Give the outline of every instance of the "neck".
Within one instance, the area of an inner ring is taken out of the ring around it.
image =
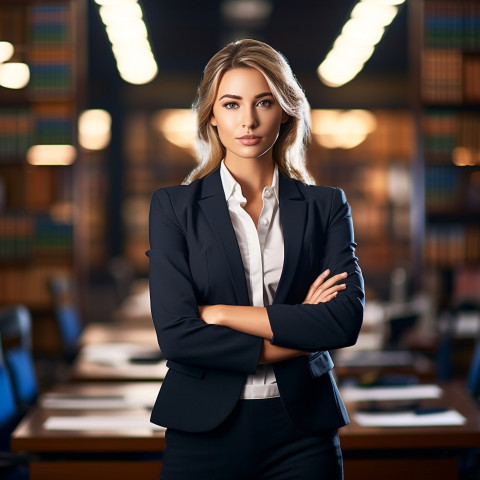
[[[235,179],[241,186],[243,195],[248,199],[256,196],[262,193],[264,187],[272,185],[273,180],[273,174],[275,165],[273,159],[269,160],[264,158],[259,158],[251,159],[243,158],[236,161],[229,161],[227,157],[225,160],[225,165]]]

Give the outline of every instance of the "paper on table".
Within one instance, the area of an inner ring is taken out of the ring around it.
[[[156,348],[146,345],[131,343],[97,343],[87,345],[81,349],[81,356],[87,361],[104,365],[121,366],[128,365],[131,357],[140,357],[149,358],[158,356],[159,352],[158,348]]]
[[[107,409],[105,410],[118,409],[141,408],[143,407],[150,408],[154,405],[154,399],[127,398],[129,396],[95,397],[96,396],[88,397],[60,396],[48,394],[40,398],[40,403],[44,408],[55,409]]]
[[[87,416],[54,416],[48,417],[44,423],[43,427],[47,430],[78,431],[109,431],[132,430],[149,430],[162,431],[166,429],[151,423],[147,415],[143,416],[138,415],[134,416],[128,415],[91,415]]]
[[[412,352],[408,351],[350,351],[337,351],[335,357],[335,363],[338,365],[352,367],[389,366],[409,366],[414,363],[415,357]]]
[[[442,394],[442,390],[439,386],[427,384],[429,385],[409,385],[390,387],[345,387],[341,389],[342,398],[346,401],[358,401],[391,400],[409,400],[433,398],[439,398]]]
[[[448,410],[440,413],[432,413],[419,415],[414,412],[390,413],[355,413],[353,416],[355,421],[362,426],[389,427],[416,427],[439,426],[454,426],[463,425],[467,419],[455,410]]]

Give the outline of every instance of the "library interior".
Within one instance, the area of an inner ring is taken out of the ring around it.
[[[346,479],[480,479],[480,0],[175,0],[1,0],[0,5],[0,479],[159,479],[166,430],[150,422],[150,412],[168,369],[157,340],[150,308],[149,273],[149,213],[152,194],[159,188],[180,184],[198,163],[195,146],[196,120],[192,107],[206,62],[222,47],[237,39],[252,38],[266,42],[286,57],[310,104],[311,136],[306,153],[307,166],[317,185],[341,187],[351,208],[358,261],[363,274],[365,293],[363,324],[356,345],[330,351],[335,366],[332,371],[351,421],[339,431]]]

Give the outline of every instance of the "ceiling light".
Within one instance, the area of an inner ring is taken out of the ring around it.
[[[133,3],[126,3],[110,4],[101,6],[99,10],[100,15],[102,20],[105,25],[111,25],[121,23],[127,23],[134,19],[139,19],[143,17],[141,6],[137,3]]]
[[[10,42],[4,41],[0,41],[0,63],[6,62],[6,61],[10,60],[13,55],[14,51],[14,46]]]
[[[373,113],[365,110],[351,110],[347,111],[337,110],[311,110],[312,128],[312,133],[314,137],[320,144],[326,148],[337,148],[350,149],[355,147],[362,143],[370,133],[376,129],[377,123],[376,119]]]
[[[331,87],[339,87],[352,80],[362,69],[364,65],[372,55],[375,47],[380,41],[385,31],[385,27],[390,24],[398,12],[396,5],[403,4],[403,0],[360,0],[353,8],[349,19],[345,24],[340,34],[335,41],[332,48],[328,53],[325,59],[319,66],[317,70],[318,75],[324,84]]]
[[[371,2],[366,2],[360,1],[353,9],[351,13],[351,18],[355,19],[356,18],[368,20],[371,24],[385,26],[389,25],[393,20],[397,13],[397,7],[390,5],[382,4]]]
[[[104,5],[109,5],[113,4],[117,5],[123,3],[136,3],[139,1],[137,0],[94,0],[95,3],[101,6]]]
[[[30,71],[28,65],[24,63],[10,63],[0,64],[0,85],[6,88],[15,89],[20,89],[25,87],[28,83],[30,79]]]
[[[85,111],[80,114],[78,123],[79,137],[79,142],[82,147],[89,150],[101,150],[107,147],[111,138],[111,116],[106,110],[96,109],[91,109]]]
[[[385,5],[399,5],[404,3],[406,1],[404,0],[360,0],[364,3],[369,3]]]
[[[166,109],[158,112],[153,118],[153,123],[156,129],[171,143],[182,148],[189,149],[193,149],[197,131],[196,122],[196,116],[192,110],[186,109]]]
[[[76,154],[76,149],[71,145],[34,145],[27,150],[27,160],[29,164],[38,166],[42,165],[63,166],[70,165],[75,162]]]
[[[143,13],[140,5],[135,0],[95,0],[97,4],[101,5],[99,12],[112,47],[112,51],[115,57],[118,71],[122,79],[129,83],[139,85],[148,83],[154,79],[158,72],[158,68],[148,38],[148,33],[143,18]]]
[[[269,17],[273,8],[272,4],[266,0],[227,0],[222,3],[221,7],[222,13],[224,18],[235,23],[254,22],[263,21]]]
[[[385,31],[384,27],[379,25],[373,25],[358,18],[349,19],[344,26],[340,37],[346,38],[350,41],[360,44],[376,45],[381,39]]]

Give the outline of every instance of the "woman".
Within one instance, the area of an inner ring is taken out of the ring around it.
[[[349,421],[331,372],[333,365],[327,350],[349,346],[356,342],[363,318],[363,282],[355,254],[350,210],[341,189],[314,186],[305,166],[304,152],[309,133],[309,106],[285,59],[267,44],[253,40],[243,40],[227,45],[207,63],[194,107],[198,115],[199,167],[190,174],[184,185],[160,189],[153,195],[150,214],[150,284],[152,313],[159,343],[169,368],[152,413],[152,422],[167,427],[162,480],[196,479],[341,479],[344,473],[337,429]]]

